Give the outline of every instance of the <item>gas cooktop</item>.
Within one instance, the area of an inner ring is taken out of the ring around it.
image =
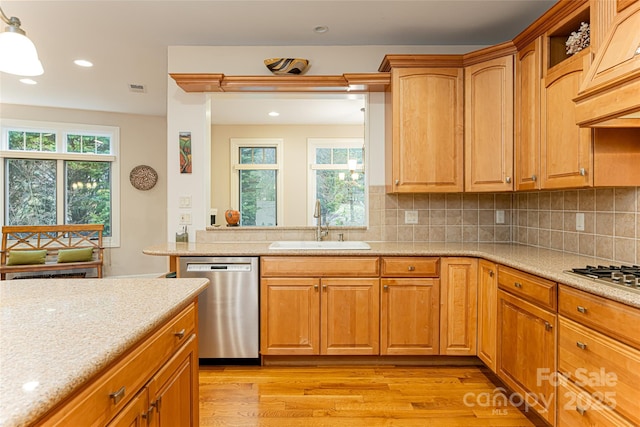
[[[640,292],[640,266],[635,265],[629,266],[625,265],[615,266],[588,266],[581,268],[574,268],[566,273],[569,273],[590,278],[600,283],[616,286],[629,290]]]

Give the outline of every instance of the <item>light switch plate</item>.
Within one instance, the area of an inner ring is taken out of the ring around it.
[[[410,210],[406,211],[405,212],[405,224],[418,224],[418,211],[413,210],[409,211]]]
[[[184,212],[180,214],[179,220],[179,224],[182,225],[191,225],[191,213],[189,212]]]
[[[496,224],[504,224],[505,222],[505,211],[503,210],[497,210],[496,213],[496,218],[495,220]]]
[[[585,217],[584,213],[576,213],[576,231],[584,231],[585,229]]]
[[[179,208],[190,208],[191,206],[191,196],[187,195],[185,196],[180,196],[179,199]]]

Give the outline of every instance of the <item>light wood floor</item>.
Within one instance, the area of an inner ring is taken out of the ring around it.
[[[499,392],[496,385],[489,379],[490,372],[480,367],[281,367],[204,367],[200,367],[200,426],[266,426],[290,427],[303,426],[359,427],[390,426],[526,426],[541,425],[539,421],[530,421],[518,410],[512,406],[491,405],[491,401]]]

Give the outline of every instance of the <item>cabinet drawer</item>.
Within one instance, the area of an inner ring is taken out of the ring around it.
[[[599,333],[560,316],[559,326],[558,371],[574,382],[606,403],[618,412],[636,423],[640,424],[640,390],[638,386],[640,382],[640,352],[628,346]]]
[[[324,256],[277,257],[261,257],[261,276],[266,277],[377,277],[379,274],[379,257],[365,257],[343,256],[338,257]]]
[[[594,399],[589,393],[581,389],[563,377],[559,375],[558,388],[558,394],[557,423],[558,427],[592,427],[603,426],[632,427],[633,425],[614,412],[613,410]]]
[[[109,369],[90,383],[88,387],[83,390],[64,406],[63,410],[58,411],[39,425],[54,426],[61,426],[104,425],[118,413],[143,387],[152,376],[189,337],[195,333],[195,302],[191,304]],[[109,396],[114,393],[119,393],[117,398]]]
[[[519,296],[527,300],[541,305],[548,308],[555,310],[556,304],[557,286],[555,282],[534,276],[515,269],[503,266],[498,266],[498,284],[499,288]]]
[[[383,257],[381,261],[381,273],[383,277],[439,277],[439,263],[440,259],[436,257]]]
[[[580,323],[591,327],[607,335],[618,339],[640,350],[640,309],[575,289],[565,285],[559,285],[558,312]]]

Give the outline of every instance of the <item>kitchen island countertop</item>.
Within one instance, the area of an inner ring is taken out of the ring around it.
[[[183,243],[168,243],[148,247],[143,250],[144,254],[160,256],[270,256],[278,255],[297,256],[347,256],[462,256],[482,258],[511,267],[623,303],[640,308],[640,291],[628,290],[621,286],[609,286],[588,278],[567,273],[566,271],[588,265],[609,265],[611,261],[559,251],[510,243],[499,244],[485,243],[455,243],[369,242],[371,250],[280,250],[269,249],[270,242],[255,242]]]
[[[206,279],[36,279],[0,281],[0,427],[29,426],[55,405],[93,377],[195,298],[210,282]]]

